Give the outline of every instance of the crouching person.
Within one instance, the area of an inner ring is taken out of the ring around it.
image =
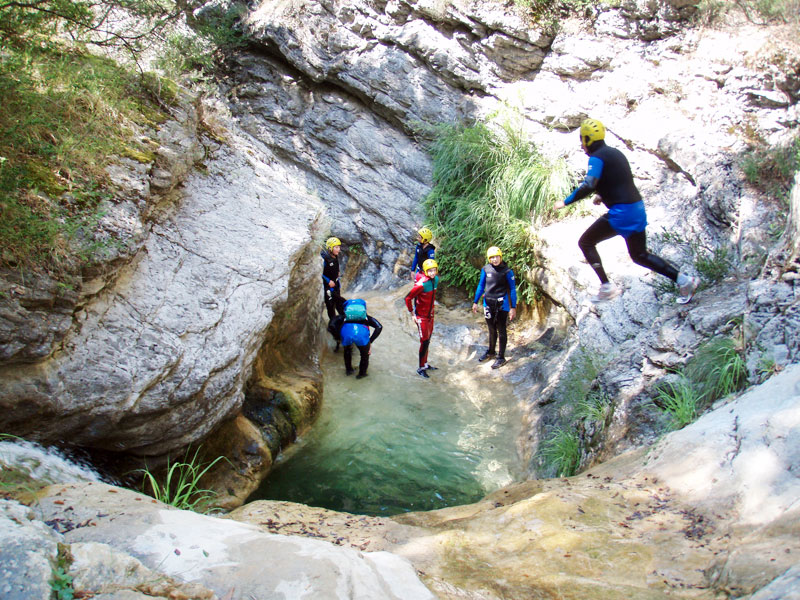
[[[356,378],[360,379],[367,376],[371,343],[377,339],[382,330],[382,326],[378,320],[367,314],[365,301],[361,299],[349,299],[344,304],[344,315],[339,315],[333,318],[329,324],[328,330],[344,348],[344,362],[347,376],[355,372],[352,366],[352,360],[353,344],[358,348],[360,355],[359,369]],[[374,330],[370,336],[370,326]]]

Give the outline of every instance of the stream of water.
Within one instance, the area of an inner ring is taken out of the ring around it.
[[[468,331],[467,326],[439,326],[438,313],[429,356],[430,363],[440,367],[425,380],[415,373],[419,341],[402,301],[404,290],[380,296],[374,293],[364,295],[369,313],[381,322],[384,330],[372,347],[368,377],[359,380],[345,375],[342,353],[326,352],[322,360],[324,376],[324,400],[319,419],[311,430],[279,458],[272,474],[249,500],[262,499],[285,500],[359,514],[388,516],[399,512],[429,510],[474,502],[491,492],[520,478],[521,464],[516,445],[522,426],[521,413],[513,394],[499,373],[475,361],[475,351],[453,344],[453,333]],[[448,347],[443,342],[443,329],[449,333]],[[354,368],[358,365],[358,351],[354,349]]]

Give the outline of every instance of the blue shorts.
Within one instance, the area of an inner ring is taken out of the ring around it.
[[[623,237],[627,238],[631,235],[645,230],[647,223],[645,209],[643,201],[639,201],[635,203],[625,204],[616,204],[609,209],[607,216],[609,223],[616,232]]]
[[[354,343],[359,347],[368,345],[369,343],[370,334],[368,326],[357,323],[346,323],[342,326],[341,333],[341,342],[342,346],[348,346]]]

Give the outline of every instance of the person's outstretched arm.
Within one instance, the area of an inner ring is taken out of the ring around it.
[[[555,208],[560,209],[572,203],[580,200],[594,193],[603,170],[603,161],[596,157],[590,157],[587,173],[582,183],[564,200],[556,202]]]

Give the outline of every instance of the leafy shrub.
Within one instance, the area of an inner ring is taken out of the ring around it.
[[[434,187],[424,201],[428,220],[438,240],[437,258],[442,266],[442,278],[450,284],[468,288],[476,286],[487,248],[493,244],[502,248],[505,260],[517,274],[519,294],[523,301],[532,302],[535,292],[525,275],[536,267],[535,238],[532,221],[540,220],[550,214],[554,200],[567,194],[570,182],[565,162],[549,162],[508,123],[494,129],[485,124],[478,123],[471,126],[443,126],[438,129],[436,138],[432,146]]]
[[[766,24],[770,22],[782,22],[787,23],[796,22],[800,13],[800,0],[737,0],[730,2],[723,0],[702,0],[698,4],[698,10],[696,16],[696,20],[709,24],[718,21],[729,12],[737,8],[752,22],[759,24]]]
[[[730,272],[733,265],[729,249],[723,245],[715,248],[710,252],[701,250],[697,244],[691,244],[694,255],[694,266],[703,281],[713,283],[720,281]]]
[[[786,201],[793,182],[795,173],[800,169],[800,136],[792,144],[770,147],[760,141],[753,151],[744,156],[741,162],[741,168],[746,180],[752,185],[761,191],[781,201]]]

